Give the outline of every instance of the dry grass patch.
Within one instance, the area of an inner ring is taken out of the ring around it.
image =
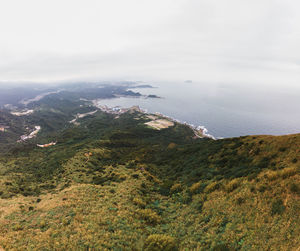
[[[166,119],[156,119],[158,120],[149,121],[151,122],[146,122],[145,124],[153,128],[154,129],[159,130],[164,129],[169,127],[174,126],[174,122],[170,121]]]

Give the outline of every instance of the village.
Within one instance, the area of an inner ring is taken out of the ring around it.
[[[35,110],[24,110],[20,112],[16,111],[10,113],[13,115],[18,116],[23,116],[32,114],[34,111]]]
[[[106,105],[101,105],[99,104],[99,100],[92,100],[93,106],[94,106],[104,112],[107,113],[119,115],[128,112],[136,112],[145,113],[144,109],[143,111],[139,106],[133,106],[129,108],[122,108],[121,106],[109,107]]]
[[[17,141],[19,142],[26,141],[26,140],[31,139],[35,137],[36,137],[36,136],[41,129],[41,127],[39,126],[35,126],[35,130],[30,133],[31,134],[25,135],[23,135],[19,138],[21,139]]]
[[[97,100],[93,100],[93,105],[98,108],[102,111],[108,113],[117,115],[119,115],[114,118],[118,118],[120,114],[122,114],[128,112],[138,112],[146,114],[146,118],[152,120],[144,124],[154,129],[159,130],[167,128],[173,126],[177,123],[183,124],[189,127],[194,133],[194,138],[208,138],[215,139],[212,135],[208,134],[206,128],[202,126],[196,126],[189,124],[185,122],[180,122],[179,120],[169,117],[158,112],[154,114],[149,114],[138,106],[133,106],[129,108],[123,108],[120,106],[113,107],[109,107],[105,105],[99,105]]]
[[[0,126],[0,131],[2,132],[6,132],[9,128],[9,126],[1,125]]]

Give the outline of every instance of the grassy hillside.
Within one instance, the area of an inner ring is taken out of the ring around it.
[[[2,110],[0,108],[0,128],[4,126],[5,127],[5,131],[0,131],[0,152],[2,152],[6,149],[11,145],[15,144],[15,142],[19,139],[21,135],[25,134],[28,130],[25,129],[29,126],[24,119],[24,118],[12,115],[8,111]]]
[[[117,119],[112,115],[99,112],[93,115],[79,120],[80,126],[70,126],[49,134],[41,134],[36,140],[15,147],[0,158],[0,246],[5,250],[298,250],[300,246],[300,153],[300,134],[276,137],[272,136],[253,136],[219,140],[201,139],[193,139],[193,133],[188,127],[178,124],[172,127],[158,131],[144,126],[147,118],[139,113],[125,113]],[[58,144],[48,148],[37,148],[34,142],[55,139]]]

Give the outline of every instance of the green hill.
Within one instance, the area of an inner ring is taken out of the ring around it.
[[[149,120],[144,114],[137,112],[124,113],[118,117],[99,111],[94,114],[78,120],[80,125],[59,126],[58,120],[48,118],[57,112],[40,110],[42,115],[27,118],[32,119],[45,116],[43,120],[59,130],[46,130],[36,138],[25,143],[15,145],[0,157],[0,249],[9,250],[298,250],[300,246],[300,190],[299,161],[300,134],[283,136],[251,136],[219,140],[203,139],[193,139],[194,133],[189,127],[177,123],[172,127],[157,131],[143,124]],[[46,143],[52,140],[58,141],[56,145],[46,148],[37,148],[36,143]],[[71,110],[68,116],[62,117],[61,121],[67,121],[71,115]]]

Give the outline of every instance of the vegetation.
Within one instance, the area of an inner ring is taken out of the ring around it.
[[[178,250],[176,240],[175,242],[174,238],[166,235],[158,234],[154,234],[152,235],[151,235],[146,239],[144,249],[146,251],[158,251],[162,250],[169,251],[174,251]]]
[[[113,115],[99,112],[78,120],[80,125],[66,123],[79,109],[89,111],[88,105],[71,101],[55,107],[56,99],[49,99],[38,106],[40,112],[25,119],[29,123],[44,123],[42,128],[47,128],[35,138],[24,143],[12,144],[0,157],[0,250],[94,250],[298,250],[300,243],[300,201],[299,197],[300,171],[299,151],[300,147],[300,134],[276,137],[272,136],[251,136],[219,140],[201,139],[193,139],[193,133],[188,127],[179,124],[163,130],[154,130],[143,125],[148,119],[141,113],[124,113],[117,118]],[[58,143],[48,148],[37,148],[36,142],[48,142],[54,140]]]

